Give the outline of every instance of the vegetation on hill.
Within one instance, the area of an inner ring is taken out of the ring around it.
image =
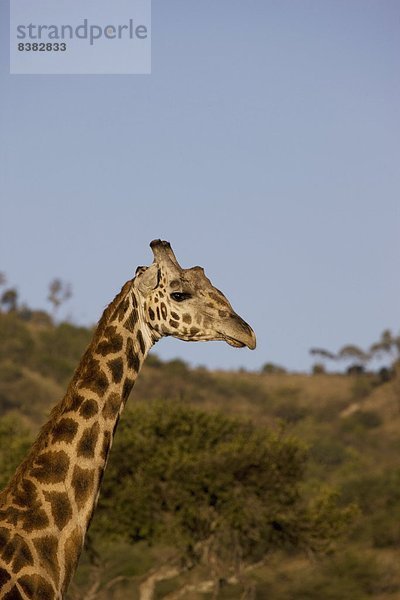
[[[258,373],[238,372],[212,372],[203,368],[191,369],[181,360],[165,362],[150,354],[119,425],[85,553],[70,593],[71,600],[84,597],[95,600],[138,598],[248,598],[279,600],[395,599],[400,595],[400,470],[398,460],[400,445],[400,373],[392,345],[393,366],[388,364],[388,376],[360,371],[343,374],[329,374],[316,370],[314,375],[291,374],[269,364]],[[90,329],[56,321],[46,313],[19,306],[14,294],[7,294],[0,316],[0,487],[4,486],[55,402],[59,401],[92,333]],[[53,311],[68,290],[62,285],[53,285]]]

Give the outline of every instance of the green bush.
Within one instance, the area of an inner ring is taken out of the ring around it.
[[[18,366],[14,363],[8,360],[0,363],[0,380],[1,384],[11,384],[20,381],[23,377],[23,373],[22,368]]]
[[[282,600],[362,600],[382,594],[393,594],[400,591],[400,588],[396,580],[396,573],[389,568],[382,567],[372,556],[351,552],[346,552],[331,557],[324,560],[318,569],[314,569],[312,573],[308,573],[303,577],[294,582],[282,596]]]
[[[65,384],[71,377],[82,356],[85,349],[89,343],[92,336],[92,332],[88,328],[78,327],[68,323],[62,323],[56,327],[45,329],[39,332],[38,337],[38,346],[34,357],[33,364],[34,368],[43,375],[51,377],[60,383]]]
[[[336,467],[342,464],[348,456],[345,446],[340,441],[326,437],[321,437],[311,446],[310,454],[314,461],[323,466]]]
[[[25,456],[32,442],[30,434],[20,423],[17,417],[13,416],[0,417],[0,491],[4,488],[17,467]]]
[[[283,374],[287,372],[285,368],[283,367],[270,362],[264,364],[261,369],[261,372],[265,374]]]
[[[382,425],[382,418],[378,412],[371,410],[360,410],[355,412],[351,415],[342,421],[341,428],[345,431],[350,431],[359,429],[363,430],[374,429]]]
[[[17,364],[25,364],[30,361],[35,350],[35,345],[32,336],[24,323],[13,313],[0,313],[0,337],[1,341],[0,348],[0,361],[8,360]]]
[[[374,387],[374,382],[373,378],[372,378],[367,375],[359,375],[361,376],[356,376],[353,384],[351,388],[351,394],[353,400],[361,400],[367,397],[370,393]]]
[[[349,510],[338,509],[334,496],[322,495],[308,504],[302,496],[300,486],[303,480],[307,457],[303,446],[299,441],[217,414],[209,414],[175,403],[156,402],[150,405],[139,405],[125,414],[117,434],[103,483],[98,510],[93,521],[94,530],[99,534],[127,536],[133,543],[143,540],[171,545],[192,558],[198,546],[207,543],[223,564],[231,564],[238,555],[244,561],[257,559],[269,550],[281,547],[310,547],[321,549],[329,544],[349,519]]]
[[[357,533],[357,538],[367,538],[375,548],[397,547],[400,542],[400,468],[386,470],[380,474],[369,475],[367,474],[347,479],[342,485],[341,495],[345,503],[352,502],[356,503],[362,513],[362,518]]]
[[[281,419],[289,423],[296,423],[304,418],[310,413],[305,407],[300,405],[296,402],[284,401],[273,410],[273,415],[277,418]]]

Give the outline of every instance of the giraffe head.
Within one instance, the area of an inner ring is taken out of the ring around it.
[[[256,345],[256,338],[252,329],[240,316],[235,313],[225,295],[211,284],[201,267],[197,266],[189,269],[182,269],[178,263],[169,243],[161,240],[154,240],[150,245],[154,255],[154,261],[150,267],[139,267],[136,273],[135,286],[141,297],[146,321],[157,336],[172,336],[185,341],[202,341],[223,340],[232,346],[254,349]]]

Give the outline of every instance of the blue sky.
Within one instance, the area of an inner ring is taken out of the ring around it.
[[[297,371],[310,368],[309,347],[320,346],[335,350],[349,341],[367,347],[387,327],[399,332],[400,127],[400,5],[397,1],[251,0],[245,3],[234,0],[152,0],[152,75],[62,76],[9,75],[8,2],[0,0],[0,268],[18,288],[22,299],[37,307],[45,307],[48,282],[57,275],[72,284],[73,296],[64,310],[78,323],[92,323],[138,265],[151,263],[150,240],[161,237],[170,241],[182,266],[202,265],[215,285],[224,291],[236,309],[254,328],[258,337],[257,351],[236,350],[222,343],[188,344],[167,338],[155,349],[163,359],[178,356],[191,363],[214,367],[256,369],[269,360]]]

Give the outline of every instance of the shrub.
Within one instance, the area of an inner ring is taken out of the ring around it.
[[[373,429],[379,427],[383,422],[381,417],[378,412],[371,410],[358,410],[342,421],[342,429],[345,431],[361,429]]]
[[[348,521],[349,511],[337,508],[334,497],[324,495],[308,504],[302,496],[300,489],[306,462],[306,454],[301,442],[257,428],[249,423],[230,419],[218,414],[209,414],[174,403],[159,403],[139,406],[125,414],[118,432],[104,480],[98,510],[92,523],[97,533],[127,536],[132,543],[144,540],[171,545],[193,559],[205,544],[221,563],[232,565],[240,556],[240,561],[256,560],[269,550],[280,547],[311,547],[320,549],[328,545]]]
[[[283,367],[270,362],[268,362],[263,365],[261,369],[261,372],[265,374],[283,374],[287,372],[285,368]]]
[[[14,416],[6,416],[0,418],[0,491],[4,488],[17,467],[26,454],[32,442],[30,434],[20,423],[18,418]]]
[[[31,359],[35,349],[34,341],[29,331],[22,321],[13,313],[4,314],[0,312],[0,337],[1,341],[0,350],[0,361],[7,360],[20,364],[25,363]]]
[[[357,600],[364,600],[368,597],[387,593],[392,594],[398,592],[400,588],[396,580],[396,573],[389,568],[381,566],[375,559],[368,555],[351,552],[347,552],[325,559],[318,570],[314,569],[310,575],[307,571],[305,576],[291,585],[289,593],[282,596],[287,600],[291,599],[302,600],[342,600],[346,599]]]
[[[340,465],[347,459],[347,452],[345,446],[339,441],[325,437],[320,437],[313,445],[310,451],[311,456],[318,464],[326,466],[335,467]]]
[[[277,418],[281,419],[289,423],[296,423],[306,417],[309,413],[306,407],[302,406],[297,402],[293,400],[284,400],[275,407],[273,411],[273,415]]]

